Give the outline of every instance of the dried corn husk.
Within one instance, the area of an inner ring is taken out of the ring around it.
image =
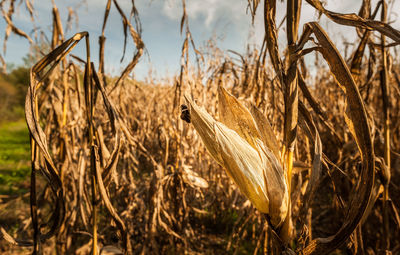
[[[205,109],[200,107],[188,96],[185,97],[190,107],[191,119],[194,126],[211,155],[225,170],[242,192],[260,212],[269,215],[272,225],[276,228],[280,226],[285,219],[288,212],[289,198],[288,187],[282,166],[278,159],[279,155],[276,144],[270,141],[277,141],[273,134],[266,134],[265,130],[265,126],[270,127],[266,119],[260,118],[259,113],[255,116],[234,97],[220,87],[219,90],[219,113],[221,122],[215,120]],[[266,123],[261,123],[262,119]]]

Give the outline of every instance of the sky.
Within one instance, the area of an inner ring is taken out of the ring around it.
[[[244,54],[247,44],[260,46],[264,35],[263,7],[261,2],[253,25],[247,6],[247,0],[186,0],[189,23],[193,38],[198,48],[205,45],[207,40],[214,38],[218,47],[223,50],[233,50]],[[184,38],[180,33],[180,22],[182,14],[181,0],[136,0],[135,2],[142,25],[142,37],[147,51],[131,74],[135,79],[142,80],[151,72],[153,77],[160,78],[173,75],[179,72],[181,49]],[[68,7],[76,9],[79,16],[78,26],[74,23],[72,27],[66,34],[67,38],[80,31],[88,31],[90,35],[91,51],[92,58],[96,65],[98,58],[98,38],[100,34],[107,0],[55,0],[65,29],[68,12]],[[106,73],[113,75],[118,75],[133,56],[135,48],[132,39],[128,39],[127,51],[123,63],[120,62],[124,40],[122,23],[115,6],[112,6],[105,34],[107,38],[105,55],[106,63]],[[11,35],[7,43],[7,53],[1,52],[7,63],[11,63],[17,66],[23,64],[22,58],[28,54],[29,44],[27,40],[16,35]],[[49,39],[52,20],[51,11],[52,7],[51,0],[36,0],[32,2],[35,10],[35,25],[43,31]],[[320,21],[323,28],[327,30],[333,41],[341,47],[343,40],[352,41],[356,35],[353,28],[338,25],[323,17]],[[345,13],[357,13],[362,1],[336,0],[327,2],[326,8],[330,10]],[[32,35],[33,25],[24,4],[20,4],[13,18],[15,25],[27,33]],[[312,7],[303,1],[300,28],[300,34],[304,23],[318,20],[318,15]],[[277,16],[278,25],[283,18],[286,8],[285,3],[278,1]],[[396,0],[391,6],[390,21],[398,19],[395,10],[400,10],[400,1]],[[118,1],[125,13],[129,17],[131,6],[131,1],[125,0]],[[0,50],[4,41],[5,21],[0,18]],[[82,41],[76,48],[73,53],[84,58],[84,44]],[[279,41],[283,46],[286,42],[284,26],[280,32]],[[398,20],[390,24],[395,28],[400,30],[400,21]],[[372,1],[373,7],[377,1]]]

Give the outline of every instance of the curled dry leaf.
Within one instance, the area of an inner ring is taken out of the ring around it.
[[[337,23],[343,25],[356,27],[360,28],[364,28],[370,30],[375,30],[397,42],[400,42],[400,32],[392,27],[386,23],[361,17],[353,13],[351,14],[342,14],[331,11],[324,8],[322,3],[318,0],[305,0],[316,9],[327,16],[328,18]]]
[[[361,155],[363,165],[358,184],[353,197],[350,203],[349,211],[343,224],[339,231],[333,236],[326,238],[319,238],[315,239],[303,250],[303,254],[319,254],[331,251],[343,244],[355,229],[361,220],[370,200],[372,190],[374,183],[375,170],[374,154],[368,122],[365,107],[353,78],[347,65],[325,32],[317,22],[311,22],[306,24],[302,39],[304,43],[313,32],[318,42],[323,47],[318,47],[318,49],[328,64],[331,72],[340,87],[345,93],[347,101],[345,116],[345,120],[348,127],[356,142]]]

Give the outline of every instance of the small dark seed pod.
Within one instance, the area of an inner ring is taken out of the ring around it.
[[[187,105],[183,104],[181,106],[181,113],[180,118],[186,122],[189,123],[191,122],[191,118],[189,109],[188,109]]]

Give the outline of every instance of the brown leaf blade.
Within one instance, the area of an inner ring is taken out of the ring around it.
[[[385,35],[390,38],[396,42],[400,42],[400,32],[389,25],[389,24],[374,20],[363,18],[355,14],[342,14],[330,11],[324,8],[322,4],[319,0],[306,0],[308,3],[318,10],[323,13],[329,18],[333,21],[339,24],[372,30],[375,30]]]
[[[316,21],[306,24],[306,29],[313,32],[318,42],[322,47],[318,48],[329,65],[330,69],[338,84],[342,88],[346,95],[347,101],[347,107],[345,115],[346,122],[350,131],[357,143],[357,145],[362,156],[362,171],[360,175],[358,187],[350,203],[349,212],[341,228],[335,235],[328,238],[319,238],[312,241],[303,251],[304,254],[318,254],[322,252],[328,252],[333,250],[340,245],[349,237],[360,222],[369,202],[374,182],[375,170],[374,155],[369,127],[365,107],[357,87],[345,62],[327,35]]]
[[[65,205],[62,182],[60,175],[60,170],[57,169],[54,163],[48,148],[47,140],[44,132],[40,125],[40,121],[38,113],[38,107],[39,103],[38,98],[39,90],[43,77],[47,77],[55,67],[66,55],[87,33],[83,32],[76,35],[62,44],[42,59],[35,65],[31,68],[30,75],[30,82],[25,102],[25,115],[28,128],[32,139],[34,140],[32,150],[36,151],[32,160],[38,160],[40,154],[44,159],[44,167],[39,168],[46,178],[56,198],[56,202],[55,209],[52,216],[54,220],[48,232],[43,234],[37,233],[38,238],[42,241],[46,240],[54,235],[61,226],[64,220],[65,214]],[[37,222],[35,211],[35,197],[31,201],[33,210],[32,213],[32,218],[33,222]],[[40,74],[47,66],[53,64],[47,72],[43,75]],[[36,192],[34,188],[31,191],[33,196],[36,196]],[[34,167],[36,168],[33,163],[32,167],[32,171],[35,171]],[[34,179],[32,179],[34,186],[35,184]]]

